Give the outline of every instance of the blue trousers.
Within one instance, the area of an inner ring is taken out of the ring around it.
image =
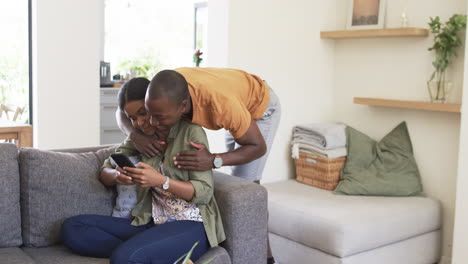
[[[131,226],[131,219],[96,215],[79,215],[67,219],[63,224],[61,230],[61,235],[63,244],[78,254],[91,257],[110,258],[110,264],[126,264],[130,263],[137,264],[149,263],[154,264],[172,264],[181,256],[188,252],[197,241],[199,242],[193,251],[191,259],[195,261],[205,253],[210,248],[203,224],[202,222],[188,221],[179,221],[171,222],[160,225],[155,225],[151,222],[142,226]]]

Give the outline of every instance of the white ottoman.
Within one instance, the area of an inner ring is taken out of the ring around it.
[[[335,195],[331,192],[296,182],[294,179],[282,182],[263,185],[268,189],[269,223],[270,241],[274,257],[279,263],[292,264],[308,263],[327,264],[377,264],[429,264],[438,262],[440,257],[440,246],[441,208],[439,202],[429,198],[421,197],[380,197]]]

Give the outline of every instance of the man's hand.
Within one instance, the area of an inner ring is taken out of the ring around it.
[[[197,149],[192,151],[183,151],[178,153],[173,159],[174,164],[177,168],[187,170],[204,171],[212,169],[213,165],[214,155],[209,152],[205,145],[197,143],[191,142],[189,144]]]
[[[167,144],[163,141],[157,139],[157,137],[153,136],[146,135],[138,132],[134,132],[136,133],[131,133],[130,137],[134,143],[137,150],[141,153],[146,157],[149,158],[157,155],[160,153],[164,153],[167,147]]]
[[[124,112],[124,111],[119,108],[116,111],[116,120],[119,127],[124,134],[130,137],[130,138],[135,144],[136,149],[146,157],[150,158],[160,153],[164,153],[166,146],[165,142],[157,139],[159,138],[152,136],[146,135],[139,131],[138,129],[134,128],[130,120]]]
[[[160,187],[166,181],[166,177],[160,173],[154,168],[151,165],[141,162],[135,165],[139,168],[123,167],[127,172],[128,176],[132,177],[134,183],[138,184],[142,187]]]

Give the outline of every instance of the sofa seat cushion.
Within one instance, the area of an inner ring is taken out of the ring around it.
[[[80,153],[64,153],[27,148],[21,149],[19,156],[20,163],[21,193],[22,232],[24,245],[30,247],[44,247],[59,243],[59,233],[61,225],[66,218],[77,215],[86,214],[111,215],[115,198],[114,190],[106,187],[99,181],[98,177],[101,166],[106,158],[114,151],[112,147],[96,151]]]
[[[8,143],[0,143],[0,210],[1,214],[0,221],[0,248],[5,247],[12,247],[22,245],[21,228],[20,196],[19,190],[20,188],[20,179],[18,161],[18,150],[16,145]]]
[[[80,256],[74,253],[65,247],[60,245],[43,248],[26,248],[22,249],[29,255],[27,255],[18,248],[11,248],[8,252],[4,252],[0,248],[0,260],[3,260],[2,256],[5,256],[7,260],[13,260],[13,262],[4,262],[11,264],[34,264],[33,260],[38,263],[57,264],[64,264],[62,263],[71,264],[105,264],[109,263],[109,260],[104,258],[95,258]],[[231,264],[230,258],[227,252],[224,248],[218,246],[211,249],[200,258],[196,263],[206,263],[211,260],[210,264]],[[19,261],[15,262],[15,259],[15,255]],[[20,262],[21,259],[25,262]],[[29,262],[27,262],[29,258]]]
[[[70,250],[63,246],[51,246],[53,247],[37,248],[23,248],[24,251],[34,259],[37,263],[58,264],[108,264],[110,260],[103,258],[96,258],[86,257],[80,256],[74,253]]]
[[[268,189],[269,203],[269,231],[285,238],[339,257],[345,257],[433,231],[438,230],[441,225],[441,208],[439,203],[429,198],[421,197],[387,197],[349,196],[335,195],[331,192],[299,183],[294,180],[290,180],[283,182],[273,183],[263,185]]]
[[[21,248],[15,247],[12,247],[8,248],[0,248],[0,263],[11,264],[33,264],[35,263],[32,258],[20,249]]]

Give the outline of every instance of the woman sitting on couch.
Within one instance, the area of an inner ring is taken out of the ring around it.
[[[181,120],[169,128],[158,127],[157,131],[150,123],[145,107],[145,95],[149,81],[144,78],[134,78],[123,85],[119,93],[119,106],[131,120],[134,127],[149,135],[155,134],[166,146],[165,153],[149,158],[141,157],[142,162],[135,164],[137,168],[121,167],[112,168],[110,158],[104,163],[100,176],[101,182],[107,186],[117,186],[118,194],[113,216],[83,215],[71,217],[63,223],[61,233],[63,243],[73,251],[79,254],[92,257],[110,258],[110,263],[172,263],[188,251],[195,243],[199,242],[192,255],[192,260],[196,260],[210,248],[216,246],[225,239],[221,218],[214,196],[212,171],[190,171],[177,169],[172,162],[174,156],[180,151],[192,149],[189,142],[200,142],[208,146],[206,135],[201,127]],[[116,152],[131,156],[139,155],[132,141],[128,138],[116,148]]]

